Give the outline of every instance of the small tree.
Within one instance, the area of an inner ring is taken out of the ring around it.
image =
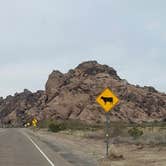
[[[65,130],[65,126],[63,124],[57,123],[50,123],[48,127],[48,130],[54,132],[58,132],[64,130]]]
[[[129,135],[133,137],[135,139],[136,139],[142,136],[143,135],[143,131],[136,127],[131,128],[133,129],[128,130]]]

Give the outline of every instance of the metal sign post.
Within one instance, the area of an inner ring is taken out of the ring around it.
[[[106,112],[106,130],[105,134],[106,140],[106,158],[108,158],[109,152],[109,146],[110,132],[110,116],[109,112]]]

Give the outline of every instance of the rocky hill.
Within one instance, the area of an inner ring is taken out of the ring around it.
[[[28,120],[32,118],[32,116],[38,115],[40,110],[41,110],[42,104],[42,97],[44,96],[44,92],[42,91],[38,91],[35,93],[30,92],[29,90],[25,89],[24,92],[20,93],[17,93],[13,96],[7,96],[6,99],[0,98],[0,120],[1,124],[10,124],[14,126],[18,126],[22,125]]]
[[[20,94],[15,94],[15,96],[9,96],[5,99],[0,98],[0,117],[3,122],[15,124],[18,123],[23,123],[27,120],[35,116],[40,120],[49,118],[50,119],[77,119],[89,122],[103,122],[105,118],[104,112],[96,102],[96,98],[101,92],[105,87],[110,87],[115,94],[119,97],[120,103],[110,112],[112,121],[140,122],[147,121],[166,121],[166,93],[160,93],[152,87],[144,87],[136,86],[129,84],[126,80],[122,79],[118,76],[116,71],[112,68],[106,65],[99,64],[95,61],[89,61],[81,64],[74,69],[64,74],[57,70],[52,72],[49,76],[48,80],[46,84],[45,91],[40,91],[33,93],[27,90]]]

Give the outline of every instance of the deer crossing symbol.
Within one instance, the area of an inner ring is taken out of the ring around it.
[[[108,101],[111,105],[111,102],[113,105],[113,98],[111,97],[104,97],[102,95],[101,99],[104,101],[105,105],[106,105]]]

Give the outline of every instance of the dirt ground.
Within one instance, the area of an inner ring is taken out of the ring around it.
[[[47,139],[50,141],[55,141],[55,139],[58,144],[61,144],[69,149],[73,149],[71,150],[79,153],[79,152],[83,153],[90,157],[91,159],[96,161],[97,165],[102,166],[166,166],[166,145],[162,146],[161,145],[157,146],[142,145],[126,144],[117,144],[115,145],[111,144],[110,147],[109,151],[118,155],[122,155],[123,157],[118,159],[106,160],[105,157],[105,145],[104,140],[100,139],[98,139],[92,138],[94,139],[83,138],[81,134],[77,134],[77,136],[72,134],[60,133],[55,133],[49,132],[45,130],[41,130],[36,132],[37,136],[42,138]]]
[[[165,166],[166,164],[166,147],[153,147],[145,146],[128,145],[123,144],[119,145],[116,145],[116,151],[117,151],[124,156],[124,159],[118,161],[113,161],[111,162],[111,166]],[[110,166],[110,161],[105,160],[105,161],[100,162],[103,163],[100,165],[105,166]]]

